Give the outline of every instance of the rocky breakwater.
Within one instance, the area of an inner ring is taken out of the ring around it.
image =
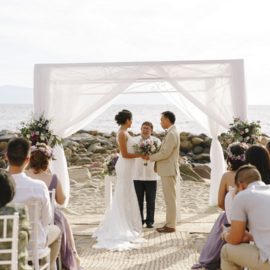
[[[75,134],[65,139],[63,145],[69,168],[70,175],[74,169],[78,172],[78,165],[88,170],[91,174],[92,178],[97,180],[103,178],[106,171],[106,162],[111,154],[118,152],[118,147],[116,141],[116,132],[108,133],[103,133],[96,131],[80,131]],[[180,159],[180,169],[183,180],[189,180],[200,181],[204,178],[210,178],[210,168],[206,165],[199,165],[201,164],[210,162],[209,152],[210,150],[211,139],[204,134],[196,135],[186,132],[182,132],[180,135],[181,144],[180,145],[180,154],[186,158]],[[158,133],[153,135],[162,140],[164,136],[164,133]]]
[[[63,140],[63,146],[69,169],[70,178],[82,183],[89,185],[90,182],[92,186],[99,185],[106,172],[106,163],[110,155],[115,153],[119,150],[116,141],[116,132],[104,133],[96,131],[86,131],[82,130]],[[209,153],[211,139],[204,134],[196,135],[186,132],[182,132],[180,135],[181,144],[180,145],[180,156],[185,157],[180,160],[180,169],[183,179],[200,181],[203,178],[210,178],[210,170],[208,166],[198,164],[208,163],[210,162]],[[19,135],[8,131],[0,131],[0,153],[3,153],[0,157],[0,167],[5,167],[6,165],[3,154],[5,150],[8,140]],[[161,140],[164,138],[164,133],[158,133],[153,135],[157,137]]]
[[[202,163],[200,164],[209,163],[210,161],[210,148],[212,139],[210,138],[206,135],[205,134],[195,135],[191,133],[187,132],[181,132],[180,135],[180,152],[181,156],[185,156],[193,163]]]

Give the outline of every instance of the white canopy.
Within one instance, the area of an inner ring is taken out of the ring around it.
[[[221,176],[224,171],[224,160],[221,146],[217,138],[221,131],[228,128],[234,117],[246,119],[247,113],[243,60],[214,60],[210,61],[181,61],[159,62],[111,63],[63,64],[35,64],[34,83],[34,112],[36,116],[43,114],[48,119],[53,119],[52,128],[56,134],[65,138],[82,128],[112,104],[119,95],[130,93],[136,94],[149,93],[160,93],[169,100],[181,110],[195,119],[208,130],[213,140],[210,153],[211,157],[211,178],[210,201],[212,205],[217,203],[218,188]],[[59,175],[67,195],[69,194],[69,181],[66,162],[63,149],[58,147],[55,154],[57,159],[54,163],[52,170]],[[182,127],[177,127],[180,131]]]

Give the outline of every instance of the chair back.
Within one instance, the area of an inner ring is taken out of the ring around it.
[[[42,249],[40,248],[38,244],[39,243],[38,239],[39,235],[39,221],[40,217],[41,205],[39,201],[31,201],[33,202],[28,202],[27,205],[29,213],[30,225],[30,239],[28,245],[29,260],[32,261],[35,270],[42,269],[49,269],[50,265],[49,263],[50,261],[50,250],[47,246]],[[40,266],[40,259],[43,259],[41,258],[46,258],[46,263],[42,266]]]
[[[56,193],[55,189],[53,189],[49,191],[50,197],[51,206],[52,212],[52,217],[50,222],[49,225],[53,225],[54,224],[54,220],[55,204],[55,191]]]
[[[0,258],[3,258],[4,253],[6,257],[11,259],[3,259],[5,260],[0,259],[0,265],[0,269],[2,268],[1,266],[4,265],[10,266],[10,269],[15,270],[19,269],[18,268],[18,245],[19,223],[19,215],[16,211],[13,215],[0,215]],[[9,231],[11,227],[12,231]]]

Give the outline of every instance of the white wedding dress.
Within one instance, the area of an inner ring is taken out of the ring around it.
[[[112,250],[127,250],[133,248],[138,248],[144,240],[142,237],[142,227],[141,218],[133,181],[135,159],[130,159],[122,158],[121,153],[115,166],[117,179],[111,205],[106,210],[103,218],[99,226],[92,236],[97,238],[97,243],[92,247],[97,248],[102,248]],[[133,139],[126,131],[127,141],[127,151],[130,153],[134,153],[133,145],[134,145]]]

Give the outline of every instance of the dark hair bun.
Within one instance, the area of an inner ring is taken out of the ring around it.
[[[115,117],[115,120],[118,125],[122,125],[126,123],[127,120],[131,120],[132,118],[132,113],[130,111],[126,110],[123,110],[119,112],[118,113]]]

